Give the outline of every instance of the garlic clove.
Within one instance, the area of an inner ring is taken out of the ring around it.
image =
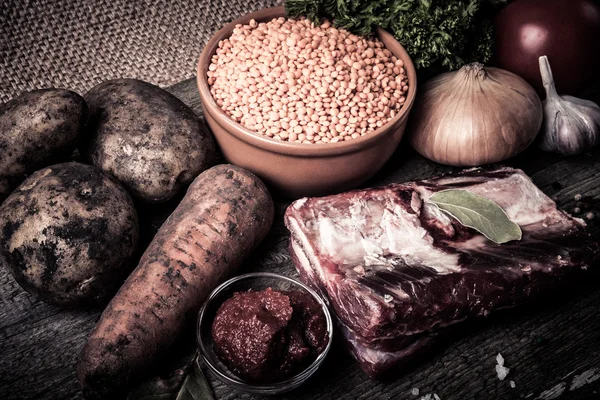
[[[546,151],[557,152],[566,155],[573,155],[578,154],[600,143],[600,106],[590,101],[570,96],[559,96],[555,88],[551,69],[547,56],[541,56],[539,61],[542,78],[547,94],[547,99],[543,102],[544,116],[540,144],[540,148]]]
[[[580,153],[584,149],[590,146],[586,139],[589,135],[581,133],[586,124],[581,117],[569,107],[564,107],[560,110],[553,106],[549,107],[544,107],[545,115],[552,115],[553,117],[543,124],[543,131],[548,132],[552,132],[552,134],[543,136],[540,144],[541,150],[559,152],[566,155],[572,155]]]
[[[579,108],[583,120],[586,126],[585,135],[587,139],[588,147],[590,148],[596,145],[600,144],[600,106],[597,104],[591,101],[570,96],[562,96],[563,100],[573,104],[573,108]]]

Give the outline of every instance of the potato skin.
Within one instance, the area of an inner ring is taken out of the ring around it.
[[[12,193],[0,207],[0,264],[5,264],[21,286],[44,301],[62,306],[77,306],[104,303],[118,288],[131,270],[138,237],[137,215],[131,197],[120,184],[93,166],[76,163],[63,163],[42,169],[29,177]]]
[[[79,134],[83,131],[87,120],[88,109],[83,98],[75,92],[62,89],[44,89],[25,93],[14,99],[0,106],[0,203],[24,180],[26,176],[46,166],[62,161],[66,161],[76,147]]]
[[[90,108],[90,120],[86,142],[81,152],[95,165],[116,178],[123,183],[133,196],[149,203],[157,203],[167,201],[190,183],[198,174],[212,165],[216,159],[216,146],[213,138],[205,126],[189,107],[174,96],[162,89],[147,82],[129,79],[120,79],[103,82],[92,89],[84,96]]]
[[[254,174],[239,167],[224,164],[216,166],[200,174],[190,186],[184,199],[162,226],[145,252],[138,265],[104,311],[81,353],[77,366],[77,377],[82,387],[85,399],[116,399],[132,384],[136,383],[166,354],[190,321],[194,321],[203,302],[211,291],[221,282],[234,274],[243,261],[267,235],[274,219],[274,205],[267,188]]]

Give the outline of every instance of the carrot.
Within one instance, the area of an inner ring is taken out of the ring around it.
[[[191,319],[195,318],[203,302],[213,288],[236,271],[241,263],[266,235],[273,221],[274,205],[267,189],[257,177],[244,169],[230,165],[218,165],[200,174],[191,185],[181,203],[160,229],[142,257],[139,264],[106,308],[84,347],[78,360],[77,375],[85,397],[92,399],[113,398],[139,380],[163,356]]]

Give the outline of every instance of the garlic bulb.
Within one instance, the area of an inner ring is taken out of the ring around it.
[[[566,155],[572,155],[580,153],[600,143],[600,108],[596,103],[571,96],[559,96],[556,90],[550,65],[547,56],[539,57],[539,63],[542,80],[547,96],[543,103],[544,117],[541,136],[540,146],[543,150],[556,152]]]
[[[409,123],[410,144],[422,155],[436,162],[456,166],[475,166],[498,162],[511,157],[522,151],[533,141],[541,126],[543,117],[542,104],[534,89],[523,79],[506,70],[483,66],[477,62],[463,66],[460,70],[442,74],[428,81],[420,90]]]

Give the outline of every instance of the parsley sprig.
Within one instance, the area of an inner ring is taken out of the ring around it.
[[[333,20],[335,25],[349,30],[354,33],[367,36],[378,26],[388,30],[405,46],[417,69],[435,72],[458,69],[465,64],[477,61],[485,64],[492,56],[493,33],[492,18],[499,5],[506,3],[506,0],[285,0],[286,11],[289,16],[306,16],[315,22],[324,17]]]

